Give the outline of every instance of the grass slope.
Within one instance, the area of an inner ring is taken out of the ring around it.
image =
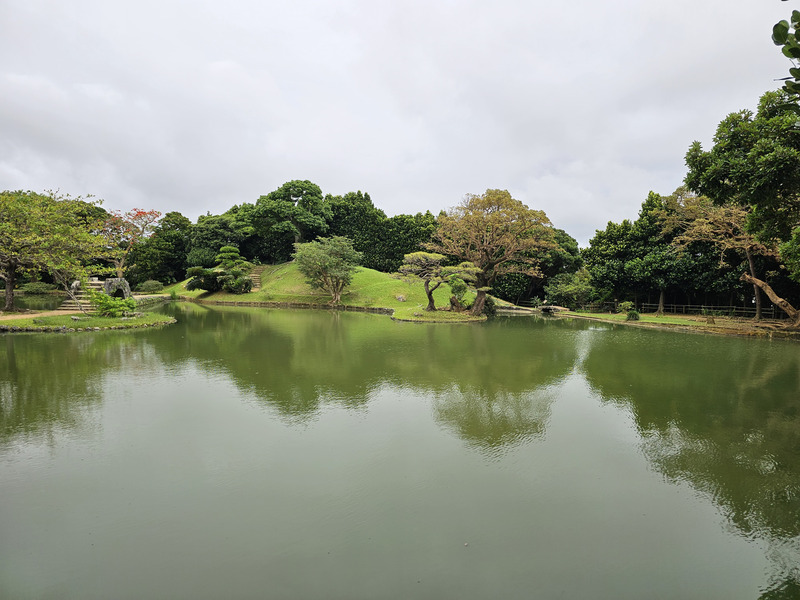
[[[481,320],[485,317],[475,318],[466,313],[452,313],[448,311],[429,312],[424,310],[427,300],[421,281],[410,283],[395,276],[370,269],[360,267],[354,275],[353,281],[342,296],[342,304],[346,306],[394,309],[394,318],[404,320],[434,322],[448,321],[459,322]],[[294,262],[266,266],[261,274],[261,288],[256,291],[240,295],[219,292],[211,294],[197,290],[187,291],[185,281],[166,288],[163,293],[169,294],[173,291],[180,296],[212,301],[271,302],[311,304],[327,304],[331,297],[312,288],[306,283],[306,279],[299,271]],[[436,303],[440,307],[449,306],[449,286],[443,285],[433,293]]]

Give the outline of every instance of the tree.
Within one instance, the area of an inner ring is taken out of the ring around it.
[[[201,289],[211,292],[224,290],[234,294],[243,294],[251,291],[253,284],[247,273],[253,265],[240,256],[237,246],[222,246],[216,257],[216,268],[209,269],[199,266],[191,267],[187,272],[192,278],[187,284],[187,290]]]
[[[239,247],[245,243],[253,243],[252,239],[255,235],[255,230],[251,222],[244,218],[244,214],[250,214],[250,209],[234,206],[222,215],[201,215],[191,230],[190,248],[187,257],[187,266],[213,267],[216,263],[216,256],[222,246],[231,245]]]
[[[792,95],[796,96],[800,95],[800,68],[797,68],[800,60],[800,44],[797,36],[800,31],[800,11],[792,10],[791,21],[783,20],[774,25],[773,29],[772,38],[775,45],[782,47],[782,53],[792,62],[793,66],[789,69],[790,77],[784,78],[783,90]]]
[[[516,304],[530,299],[537,295],[541,297],[545,287],[552,278],[560,274],[576,272],[584,264],[577,241],[562,229],[554,228],[553,232],[556,246],[540,255],[539,267],[541,272],[540,276],[534,277],[518,273],[508,273],[497,278],[493,287],[493,295]]]
[[[18,276],[45,271],[59,276],[56,281],[62,282],[67,278],[79,278],[86,275],[82,260],[87,256],[94,256],[99,250],[98,238],[90,232],[97,227],[90,223],[93,212],[90,208],[96,203],[79,198],[61,197],[54,193],[43,194],[27,191],[5,191],[0,194],[0,277],[5,283],[5,311],[14,310],[14,289]]]
[[[330,207],[324,202],[321,188],[308,180],[294,180],[286,183],[276,190],[258,198],[253,214],[255,228],[264,245],[264,258],[274,262],[280,262],[288,260],[291,253],[292,245],[309,241],[328,230],[328,222],[331,217]]]
[[[347,238],[338,236],[327,238],[319,238],[313,242],[295,244],[295,252],[293,256],[301,273],[308,278],[308,284],[314,288],[322,290],[331,295],[331,305],[341,304],[341,296],[344,290],[351,282],[352,278],[361,259],[361,253],[357,252],[353,247],[352,241]]]
[[[132,285],[148,280],[157,280],[163,283],[171,283],[185,279],[186,264],[191,238],[192,224],[190,220],[178,212],[167,212],[154,229],[153,234],[133,248],[130,255],[131,268],[128,275]]]
[[[369,252],[365,258],[365,266],[387,273],[396,272],[400,267],[406,254],[422,250],[425,243],[430,242],[437,227],[436,217],[427,210],[425,213],[418,213],[414,215],[402,214],[383,220],[378,228],[377,235]]]
[[[757,277],[755,257],[760,256],[774,258],[778,258],[777,247],[760,242],[747,228],[748,208],[737,204],[714,205],[708,198],[691,194],[686,190],[679,189],[673,197],[673,205],[666,222],[667,230],[678,226],[680,233],[671,241],[674,247],[685,250],[694,242],[709,242],[719,250],[720,264],[729,263],[732,256],[744,255],[751,277]],[[753,285],[756,304],[755,320],[761,320],[761,298],[758,286]]]
[[[479,270],[476,276],[477,295],[471,312],[478,316],[483,310],[487,292],[499,276],[506,273],[517,272],[534,276],[540,273],[538,266],[541,254],[555,246],[553,231],[549,220],[543,211],[530,209],[505,190],[490,189],[480,195],[468,195],[458,206],[439,216],[437,229],[432,242],[425,245],[429,250],[451,256],[474,264]]]
[[[437,253],[417,252],[405,254],[404,263],[398,271],[404,275],[416,277],[422,280],[428,301],[426,311],[435,311],[436,309],[433,293],[441,285],[449,281],[454,276],[464,281],[474,281],[478,269],[471,263],[464,262],[457,266],[444,266],[445,256]]]
[[[123,278],[125,272],[128,267],[127,260],[134,247],[150,235],[161,215],[160,211],[135,208],[123,214],[118,211],[111,212],[100,230],[100,235],[105,241],[102,258],[113,264],[117,278]]]
[[[545,288],[547,302],[554,305],[565,306],[572,309],[576,309],[592,301],[596,293],[591,283],[591,278],[587,269],[583,268],[573,273],[560,273],[551,278]]]
[[[356,192],[347,192],[342,196],[325,195],[325,203],[330,211],[329,227],[326,235],[347,237],[353,241],[354,248],[363,254],[362,266],[373,269],[380,270],[380,251],[382,233],[387,218],[384,212],[374,206],[368,193]]]
[[[796,132],[797,116],[791,105],[798,106],[795,96],[784,91],[768,92],[761,97],[757,112],[745,110],[730,114],[718,126],[711,150],[704,151],[699,142],[694,142],[687,153],[686,160],[689,171],[686,177],[686,184],[692,191],[707,196],[717,205],[737,204],[747,208],[746,230],[767,246],[778,245],[780,254],[790,255],[800,236],[800,139]],[[745,272],[741,279],[762,289],[771,299],[778,296],[768,283]],[[797,314],[790,302],[780,297],[781,302],[772,302],[783,307],[790,316],[792,327],[800,327],[800,320],[790,315]],[[793,270],[789,274],[800,281],[800,273]],[[790,259],[788,265],[792,270],[794,263]]]

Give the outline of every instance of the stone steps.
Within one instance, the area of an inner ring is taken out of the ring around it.
[[[84,289],[84,287],[79,288],[75,295],[75,299],[68,296],[66,300],[59,306],[57,310],[71,311],[78,310],[91,310],[89,291],[90,290],[103,292],[103,283],[100,281],[89,281]]]
[[[262,273],[266,269],[266,265],[260,265],[255,267],[249,274],[253,284],[251,291],[258,291],[261,287],[262,283],[261,278]]]

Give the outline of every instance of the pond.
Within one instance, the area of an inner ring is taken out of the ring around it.
[[[793,598],[800,592],[800,344],[683,334],[555,318],[509,317],[477,325],[398,324],[383,316],[321,311],[289,311],[174,304],[160,308],[175,315],[179,323],[162,329],[68,335],[0,335],[0,598],[477,598]]]

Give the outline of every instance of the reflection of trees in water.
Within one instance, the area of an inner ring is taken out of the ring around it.
[[[548,394],[546,388],[540,388],[528,391],[515,393],[502,390],[480,390],[456,386],[451,390],[436,396],[434,406],[436,420],[456,432],[460,438],[488,455],[496,455],[518,444],[543,436],[550,413],[552,394]]]
[[[772,344],[725,338],[678,336],[659,333],[650,334],[596,335],[583,365],[587,380],[604,398],[630,408],[643,438],[643,449],[649,461],[670,481],[685,481],[714,500],[726,517],[744,536],[764,542],[774,571],[771,586],[763,598],[800,597],[800,382],[800,353],[792,344]]]
[[[0,356],[0,443],[10,443],[20,438],[31,439],[40,438],[51,439],[56,430],[62,428],[78,428],[86,426],[86,415],[103,400],[103,375],[130,362],[133,356],[147,351],[129,333],[125,333],[8,335],[0,337],[0,345],[4,349]]]
[[[508,319],[491,325],[463,326],[395,323],[386,317],[322,311],[302,312],[233,309],[186,306],[204,320],[204,327],[195,327],[196,318],[177,325],[185,328],[177,345],[167,347],[165,360],[182,361],[189,357],[200,360],[206,366],[225,369],[239,388],[269,405],[291,421],[302,421],[314,417],[325,402],[353,408],[364,407],[375,389],[387,384],[434,396],[438,422],[452,428],[467,441],[488,448],[494,448],[542,433],[550,405],[538,390],[571,372],[576,356],[573,328],[567,320],[563,326],[549,327],[532,319]]]

